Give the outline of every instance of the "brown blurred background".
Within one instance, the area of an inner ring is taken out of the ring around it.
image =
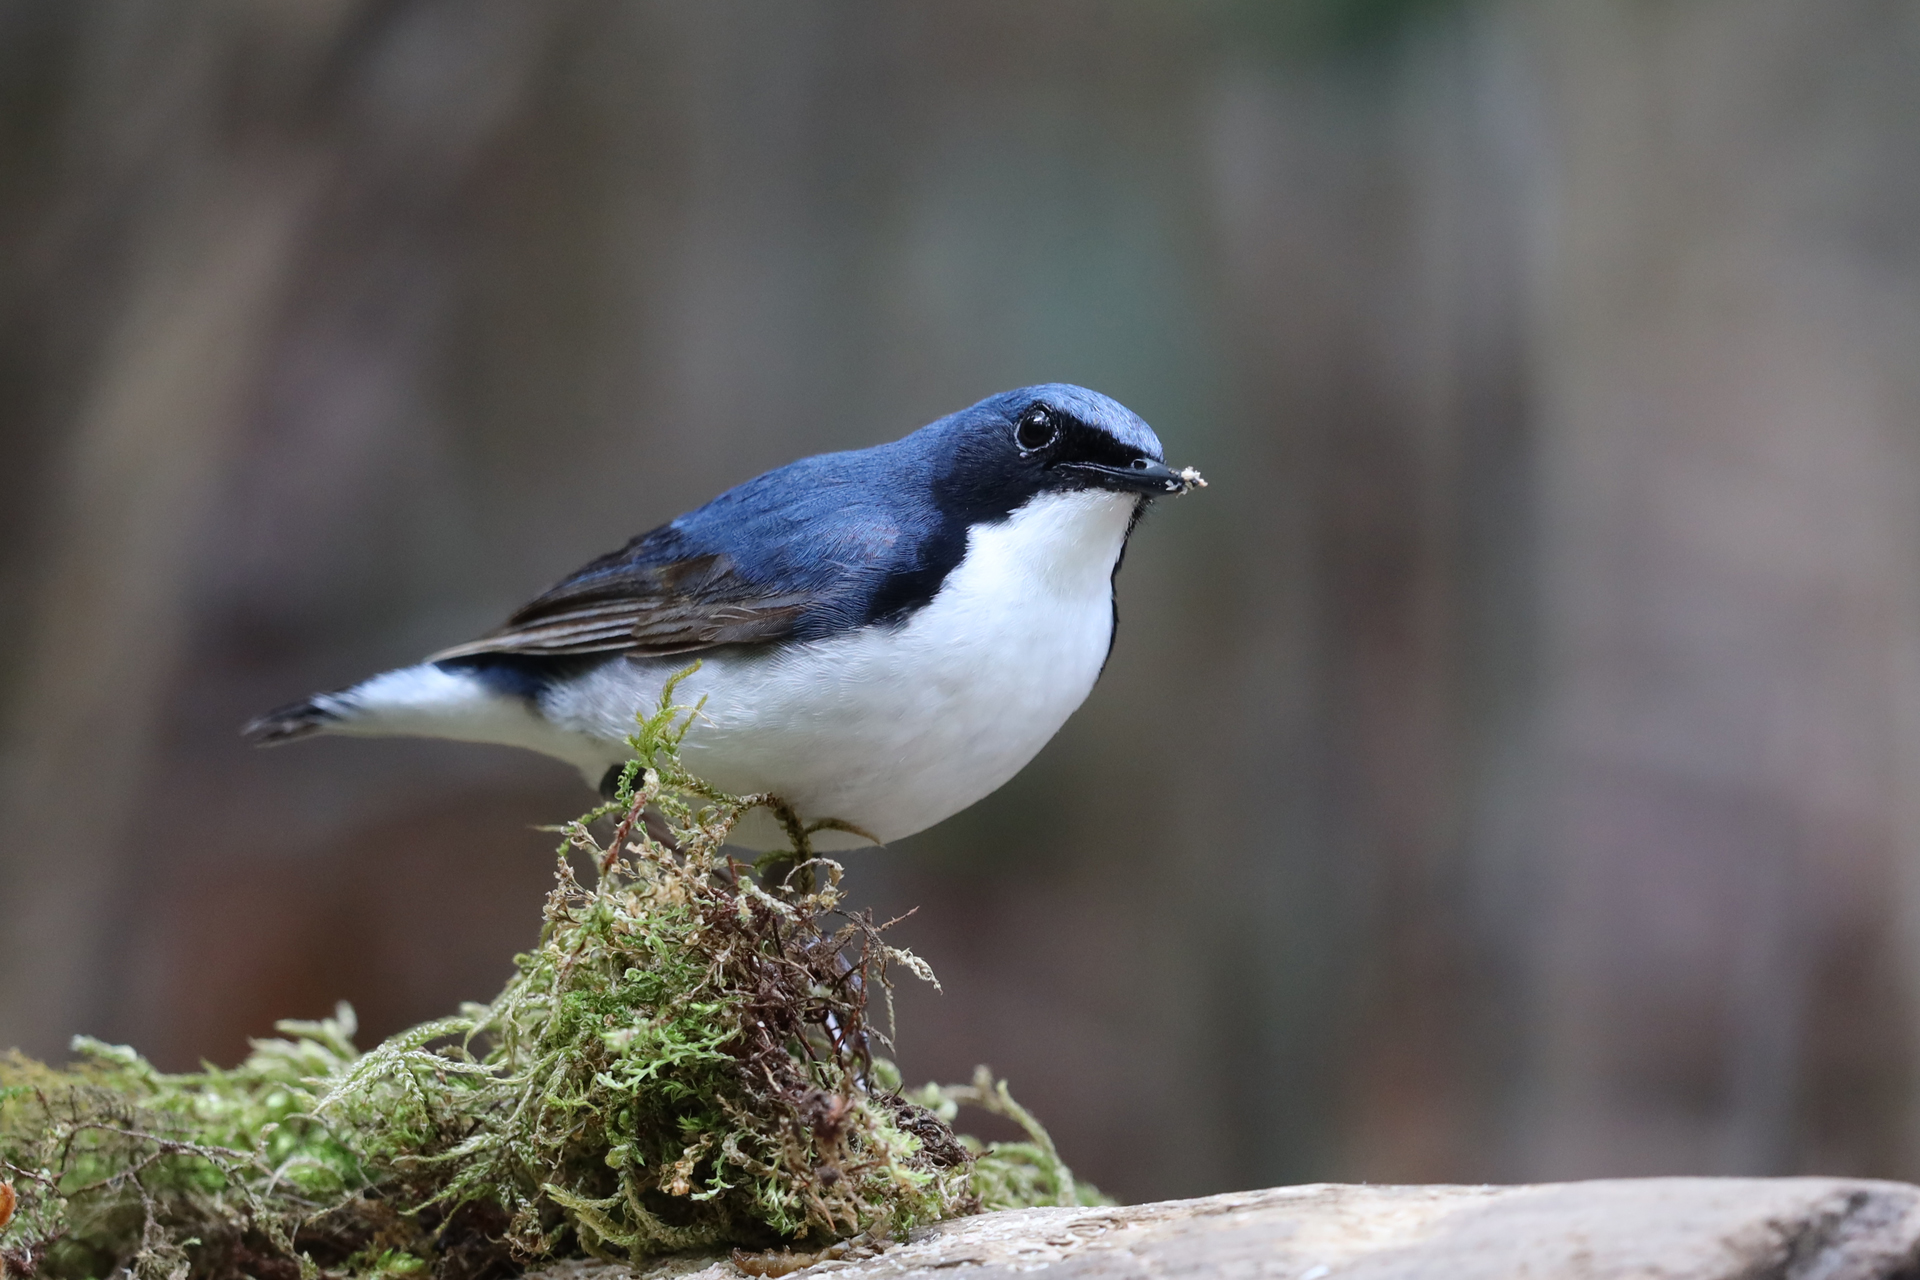
[[[506,749],[336,740],[260,754],[236,738],[249,714],[469,637],[577,563],[759,471],[809,452],[880,442],[1003,387],[1056,378],[1094,385],[1138,409],[1214,487],[1156,510],[1127,560],[1118,650],[1093,698],[1026,774],[971,812],[851,868],[946,983],[905,995],[899,1056],[910,1080],[962,1078],[981,1060],[1007,1075],[1085,1175],[1126,1199],[1312,1179],[1512,1179],[1664,1172],[1920,1174],[1920,9],[1904,0],[1211,0],[781,0],[0,0],[0,1042],[55,1056],[75,1031],[136,1043],[168,1067],[236,1060],[250,1035],[350,998],[374,1035],[494,993],[534,931],[554,822],[590,799],[567,768]]]

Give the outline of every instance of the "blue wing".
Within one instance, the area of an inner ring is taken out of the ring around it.
[[[432,655],[432,662],[497,654],[561,656],[621,652],[664,657],[730,644],[760,644],[832,634],[931,597],[950,564],[951,538],[912,472],[912,457],[895,457],[895,445],[809,458],[765,474],[589,563],[513,614],[502,627],[474,641]]]

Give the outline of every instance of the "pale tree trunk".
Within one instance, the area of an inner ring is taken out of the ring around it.
[[[516,92],[546,19],[519,2],[387,11],[371,0],[277,8],[188,0],[168,5],[104,4],[76,23],[71,87],[58,136],[61,201],[51,206],[40,239],[67,257],[65,275],[96,294],[76,303],[51,290],[48,321],[93,301],[114,318],[79,370],[62,372],[85,390],[48,472],[40,572],[29,577],[31,634],[8,684],[1,770],[0,972],[0,1042],[56,1057],[73,1027],[102,1025],[116,984],[102,974],[143,902],[129,900],[128,873],[148,838],[135,804],[146,786],[162,704],[176,693],[186,645],[203,620],[207,562],[244,559],[244,548],[209,546],[247,527],[232,511],[249,505],[231,490],[236,464],[261,431],[266,390],[278,370],[295,366],[315,385],[356,389],[367,380],[319,335],[286,332],[296,292],[328,269],[316,245],[327,219],[372,206],[392,221],[449,198],[476,146]],[[405,389],[433,375],[416,349],[390,343],[385,379]],[[374,34],[424,52],[414,64],[380,66]],[[414,100],[437,59],[468,74],[435,86],[430,109]],[[325,455],[324,448],[287,449],[296,465]],[[322,88],[341,76],[359,78],[352,93]],[[284,472],[278,479],[294,492],[311,478]],[[330,500],[348,510],[354,495],[337,491]],[[358,440],[333,421],[318,430]]]
[[[1920,349],[1911,275],[1874,263],[1869,211],[1885,203],[1885,166],[1909,165],[1920,131],[1913,115],[1861,110],[1876,92],[1894,92],[1914,36],[1911,10],[1871,3],[1819,5],[1773,0],[1763,4],[1560,4],[1525,18],[1552,94],[1554,184],[1536,285],[1544,609],[1542,885],[1534,906],[1530,1054],[1512,1127],[1517,1172],[1781,1171],[1827,1160],[1803,1110],[1833,1027],[1885,1021],[1866,977],[1834,982],[1836,958],[1892,935],[1895,887],[1920,855],[1911,807],[1920,539],[1916,539],[1915,349]]]
[[[0,794],[9,829],[0,850],[0,968],[15,978],[0,986],[0,1021],[10,1043],[49,1049],[94,999],[105,902],[125,846],[141,843],[132,802],[144,779],[155,720],[189,627],[188,567],[197,556],[228,461],[242,433],[248,402],[316,195],[318,173],[294,157],[228,155],[219,144],[216,64],[229,53],[218,16],[177,12],[181,27],[166,51],[176,65],[146,85],[153,97],[142,111],[115,110],[126,87],[111,56],[142,22],[124,7],[95,16],[94,101],[77,104],[69,164],[138,167],[142,148],[161,144],[179,152],[168,191],[136,187],[133,196],[160,205],[139,220],[115,323],[85,380],[89,390],[56,466],[40,607],[11,704],[13,731],[6,740]],[[177,112],[189,125],[163,131],[148,112]]]

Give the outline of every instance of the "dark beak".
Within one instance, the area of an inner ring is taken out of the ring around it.
[[[1062,463],[1062,467],[1085,475],[1094,483],[1105,488],[1154,496],[1185,492],[1193,487],[1197,474],[1190,479],[1186,474],[1174,471],[1162,463],[1145,458],[1137,458],[1129,465],[1119,466],[1082,462]]]

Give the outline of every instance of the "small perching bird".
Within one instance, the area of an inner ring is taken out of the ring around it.
[[[636,714],[655,708],[667,679],[699,659],[678,697],[704,704],[681,748],[692,772],[734,793],[772,792],[806,822],[833,818],[885,842],[925,829],[993,792],[1035,756],[1089,694],[1109,655],[1116,625],[1113,585],[1129,534],[1151,498],[1204,486],[1197,471],[1168,469],[1159,440],[1143,420],[1110,398],[1080,387],[1051,383],[1000,393],[889,444],[803,459],[755,478],[586,566],[513,614],[500,629],[411,665],[266,713],[244,731],[265,746],[317,734],[432,737],[523,746],[569,762],[605,790],[628,758]],[[786,839],[774,815],[756,810],[734,834],[745,847],[776,848]],[[812,839],[817,850],[865,843],[849,831],[823,830]]]

